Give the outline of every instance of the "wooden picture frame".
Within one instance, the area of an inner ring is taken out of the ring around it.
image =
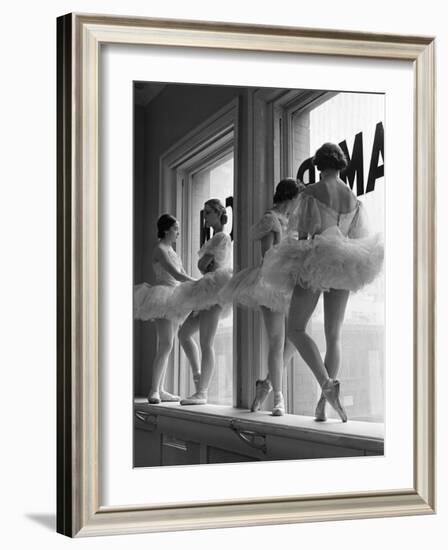
[[[57,531],[68,536],[80,536],[284,523],[433,513],[435,506],[435,144],[435,82],[434,39],[430,37],[383,35],[336,31],[93,15],[69,14],[58,19],[58,447],[58,492]],[[414,482],[413,489],[326,495],[239,500],[187,505],[181,503],[162,506],[102,506],[99,499],[98,418],[99,375],[98,370],[98,180],[98,87],[101,47],[105,44],[150,45],[266,52],[276,52],[411,61],[414,73],[414,243]]]

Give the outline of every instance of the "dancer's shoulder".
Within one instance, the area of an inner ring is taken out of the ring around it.
[[[165,260],[170,260],[177,259],[177,255],[173,248],[170,246],[163,245],[162,243],[158,243],[153,249],[152,256],[152,261],[155,263]]]
[[[306,189],[302,192],[303,199],[305,202],[314,201],[325,208],[332,210],[338,213],[349,213],[358,207],[359,202],[351,189],[341,180],[330,184],[322,181],[308,185]]]
[[[267,235],[272,232],[277,233],[281,232],[281,224],[278,216],[275,212],[271,210],[267,210],[263,215],[258,222],[253,225],[251,229],[251,238],[254,240],[261,239]]]

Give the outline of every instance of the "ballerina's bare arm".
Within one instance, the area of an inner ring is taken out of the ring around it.
[[[280,242],[282,229],[278,219],[271,210],[268,210],[256,224],[250,230],[252,240],[259,240],[260,244],[262,257],[264,257],[265,253],[273,246]]]
[[[199,251],[198,269],[204,274],[214,270],[217,266],[221,264],[228,251],[230,246],[230,238],[226,233],[219,231],[213,235],[213,237],[204,244]]]
[[[265,253],[275,244],[276,244],[275,239],[276,234],[272,231],[271,231],[260,239],[262,257],[264,257]]]
[[[153,257],[153,261],[158,261],[167,272],[177,280],[181,282],[190,281],[194,281],[196,280],[185,273],[183,269],[179,269],[173,262],[173,261],[165,250],[161,247],[157,247]]]
[[[211,254],[204,254],[198,261],[197,266],[201,273],[205,273],[209,271],[213,268],[214,258],[215,257]]]

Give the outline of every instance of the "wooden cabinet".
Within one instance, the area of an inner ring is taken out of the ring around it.
[[[250,413],[246,410],[211,405],[183,407],[177,404],[150,405],[137,401],[134,406],[134,466],[138,467],[276,460],[283,460],[382,455],[384,451],[383,425],[374,423],[329,421],[325,423],[316,423],[312,418],[294,415],[286,415],[282,417],[273,417],[267,412]]]

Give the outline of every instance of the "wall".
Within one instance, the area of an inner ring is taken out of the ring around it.
[[[145,164],[145,111],[143,107],[139,105],[134,105],[134,180],[140,184],[133,187],[134,231],[133,237],[134,239],[134,281],[140,282],[144,279],[142,271],[142,254],[144,245],[143,232],[143,226],[144,218],[143,214],[144,198]],[[134,324],[133,336],[134,346],[133,364],[134,380],[134,393],[138,395],[141,390],[141,349],[140,345],[141,339],[142,324],[136,321]],[[153,342],[155,342],[155,335],[150,335]]]
[[[2,545],[11,549],[28,547],[52,549],[71,548],[103,549],[148,547],[155,548],[210,549],[255,547],[260,550],[276,548],[326,548],[350,550],[388,548],[398,544],[407,550],[440,547],[446,539],[448,515],[448,475],[446,467],[439,467],[438,515],[433,516],[234,529],[103,538],[73,541],[54,534],[55,492],[55,142],[55,17],[69,11],[104,12],[141,16],[220,20],[394,33],[438,35],[438,105],[440,125],[438,135],[439,167],[439,235],[448,235],[448,218],[443,210],[448,201],[448,194],[442,162],[447,142],[448,52],[448,33],[443,1],[429,0],[423,5],[379,0],[368,5],[352,0],[341,1],[321,0],[319,4],[280,0],[243,3],[239,0],[221,2],[167,0],[163,2],[78,0],[37,3],[19,1],[5,4],[3,15],[5,23],[0,37],[2,57],[2,81],[0,106],[2,163],[1,168],[2,199],[0,221],[2,256],[0,295],[2,326],[1,362],[3,375],[0,404],[2,424],[1,491]],[[438,456],[440,465],[448,463],[448,438],[445,420],[448,416],[448,402],[444,394],[448,385],[448,371],[445,367],[448,345],[445,333],[448,324],[447,287],[440,284],[438,294],[439,327],[438,352],[441,367],[438,374]],[[443,240],[438,261],[439,281],[448,281],[448,261]]]
[[[141,245],[139,240],[140,250],[135,250],[141,259],[141,265],[136,273],[141,274],[141,279],[136,277],[136,282],[143,280],[152,282],[151,254],[157,238],[155,221],[162,212],[159,212],[159,169],[160,157],[187,134],[240,94],[247,94],[244,89],[233,87],[196,86],[182,85],[168,86],[144,109],[144,119],[138,123],[144,125],[144,145],[142,151],[145,161],[143,177],[135,182],[136,195],[143,199],[139,204],[144,206],[136,210],[136,231],[141,230]],[[134,323],[134,326],[139,325],[135,333],[135,369],[137,384],[136,391],[138,395],[146,395],[149,391],[151,376],[151,365],[155,352],[156,341],[154,324],[150,323]]]

